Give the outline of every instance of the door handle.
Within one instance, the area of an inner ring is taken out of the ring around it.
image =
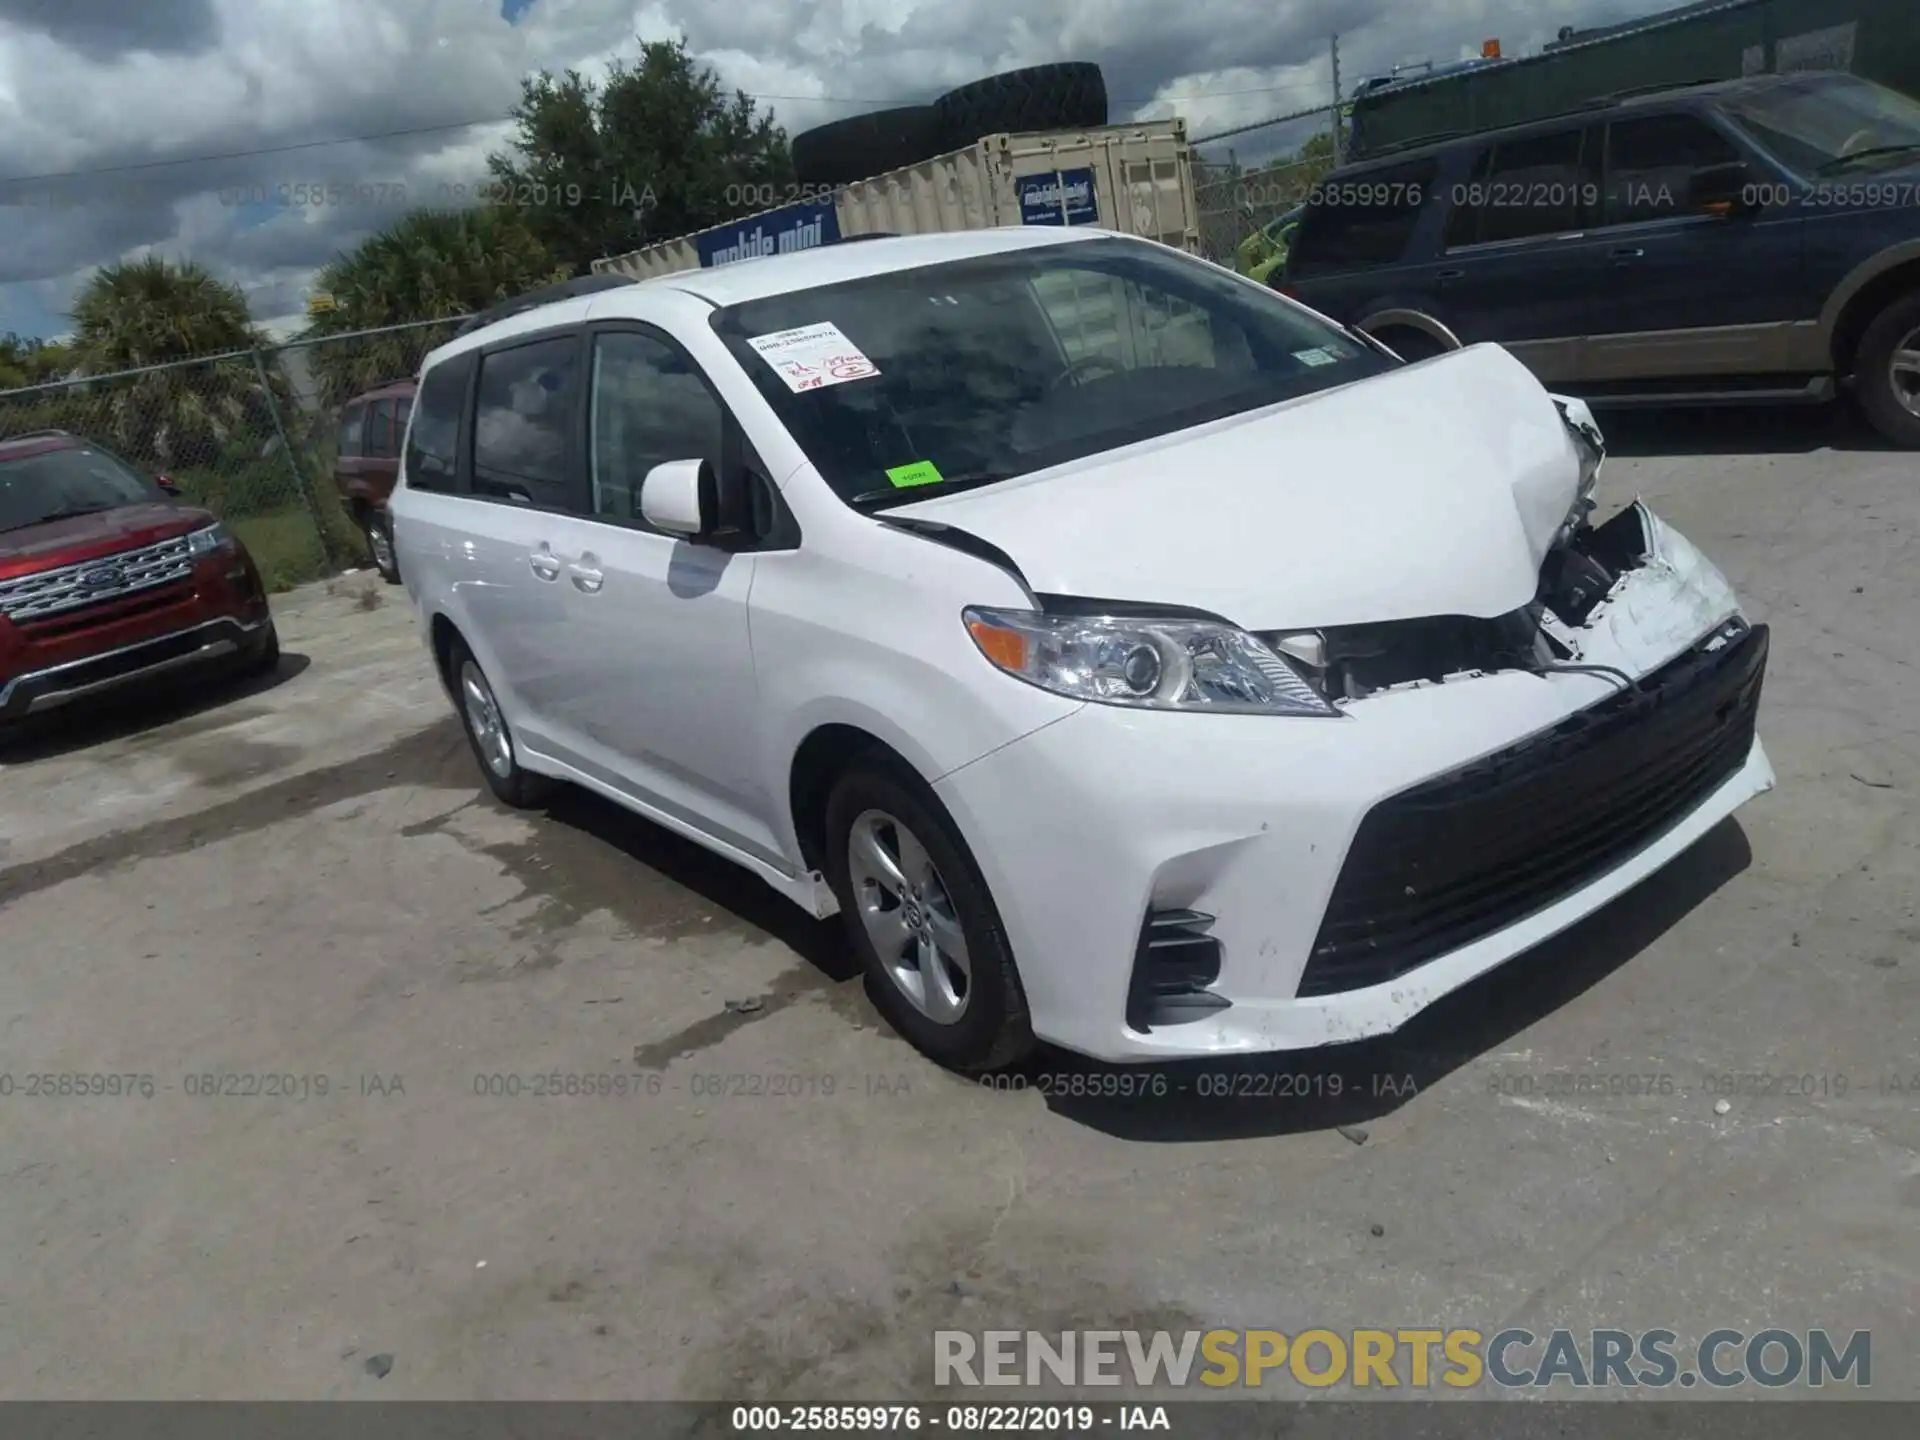
[[[582,554],[579,560],[567,566],[575,588],[585,593],[597,593],[603,586],[604,574],[597,564],[596,557],[589,552]]]
[[[1462,279],[1466,277],[1466,270],[1456,268],[1440,271],[1435,278],[1442,284]]]
[[[1616,265],[1624,265],[1636,260],[1644,258],[1645,252],[1643,248],[1637,247],[1620,247],[1609,252],[1611,258]]]
[[[552,553],[551,548],[545,541],[529,555],[529,565],[536,577],[549,582],[557,580],[561,569],[561,563]]]

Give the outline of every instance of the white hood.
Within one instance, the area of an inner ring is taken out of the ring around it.
[[[987,540],[1012,557],[1036,592],[1202,608],[1250,629],[1305,629],[1450,614],[1491,617],[1517,609],[1535,596],[1542,559],[1577,495],[1580,460],[1554,402],[1532,375],[1504,349],[1483,344],[1337,389],[988,487],[898,507],[893,515],[939,521]]]

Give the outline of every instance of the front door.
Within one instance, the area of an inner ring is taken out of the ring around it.
[[[641,516],[641,487],[649,469],[667,461],[699,458],[719,465],[726,412],[690,357],[664,334],[651,328],[621,324],[597,327],[591,341],[586,452],[589,487],[585,509],[555,533],[572,642],[562,653],[569,668],[561,683],[576,766],[634,799],[774,864],[782,864],[772,825],[776,802],[758,782],[757,697],[746,610],[756,557],[658,533]]]
[[[1786,194],[1739,145],[1697,113],[1677,112],[1615,121],[1607,126],[1604,228],[1599,232],[1609,264],[1608,304],[1597,306],[1588,346],[1587,380],[1602,382],[1691,376],[1779,374],[1793,369],[1793,322],[1807,319],[1801,220]],[[1695,209],[1688,201],[1689,178],[1699,169],[1743,162],[1755,165],[1755,198],[1780,197],[1757,213],[1732,216]]]

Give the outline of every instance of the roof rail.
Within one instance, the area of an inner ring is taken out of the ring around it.
[[[1350,163],[1363,165],[1375,158],[1460,138],[1476,132],[1468,130],[1453,129],[1422,134],[1368,148]]]
[[[610,273],[602,273],[576,277],[539,288],[508,299],[468,317],[455,333],[458,337],[518,314],[550,304],[636,283],[635,277]]]
[[[1587,102],[1588,106],[1597,107],[1615,103],[1621,100],[1676,90],[1682,90],[1723,83],[1734,76],[1643,84],[1615,91]]]

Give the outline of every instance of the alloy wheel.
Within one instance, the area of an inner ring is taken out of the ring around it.
[[[1916,328],[1896,345],[1890,360],[1890,386],[1896,400],[1910,413],[1920,417],[1920,328]]]
[[[861,922],[890,980],[918,1011],[940,1025],[955,1025],[965,1015],[971,992],[971,961],[963,927],[955,911],[947,885],[922,842],[898,818],[878,809],[861,812],[851,827],[848,840],[848,870]]]
[[[395,568],[392,541],[386,525],[378,520],[369,524],[367,528],[368,541],[372,556],[378,568],[385,572],[390,572]]]
[[[494,774],[503,780],[511,779],[514,767],[511,742],[496,700],[482,672],[471,659],[463,664],[461,672],[462,710],[483,761]]]

